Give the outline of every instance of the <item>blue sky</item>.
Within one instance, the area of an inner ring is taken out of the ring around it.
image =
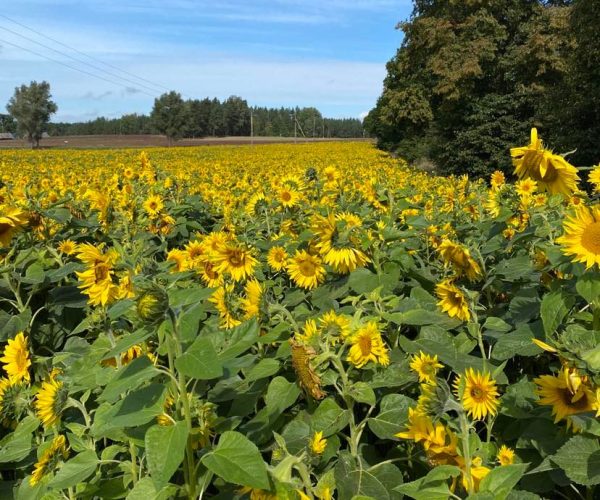
[[[76,121],[133,112],[149,113],[154,97],[166,89],[175,89],[188,98],[243,96],[251,105],[272,106],[315,106],[329,117],[360,117],[372,107],[381,91],[386,62],[393,56],[402,39],[401,32],[394,29],[397,22],[408,18],[412,9],[411,0],[223,0],[218,2],[205,0],[20,0],[3,3],[0,17],[0,110],[18,85],[33,80],[49,80],[59,110],[53,121]],[[26,27],[77,49],[79,53],[30,31]],[[61,62],[112,81],[101,80],[66,67]],[[68,58],[67,54],[90,64],[94,68]],[[49,61],[22,48],[51,58],[59,62]],[[52,47],[66,55],[55,52],[47,47]],[[82,53],[97,60],[87,59]]]

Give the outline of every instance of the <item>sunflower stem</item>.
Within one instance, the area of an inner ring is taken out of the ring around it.
[[[465,468],[464,472],[468,488],[469,495],[474,494],[474,486],[471,473],[471,466],[470,437],[470,429],[465,412],[460,410],[459,415],[459,419],[462,438],[463,457],[465,462]]]

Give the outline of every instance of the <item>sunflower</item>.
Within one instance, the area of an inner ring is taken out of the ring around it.
[[[214,270],[218,273],[228,274],[236,281],[240,281],[254,274],[254,269],[258,261],[252,255],[249,249],[230,243],[219,248],[216,253],[212,256],[211,261],[214,265]]]
[[[555,154],[543,148],[542,141],[538,138],[537,129],[532,127],[531,134],[531,140],[530,145],[511,149],[511,154],[515,168],[515,173],[520,179],[531,178],[537,182],[540,189],[555,194],[559,193],[567,197],[577,189],[577,183],[579,179],[576,168],[570,164],[561,156]]]
[[[525,198],[526,197],[532,196],[535,192],[537,188],[537,182],[530,178],[526,178],[515,183],[515,189],[517,193],[521,197]]]
[[[588,182],[594,186],[594,193],[599,193],[600,191],[600,163],[599,165],[595,166],[588,176]]]
[[[287,264],[287,271],[294,282],[302,288],[311,289],[316,287],[324,280],[326,272],[321,260],[318,256],[310,254],[304,250],[298,250],[293,257],[289,258]]]
[[[312,319],[308,319],[305,323],[302,329],[302,333],[297,333],[294,335],[294,339],[299,341],[305,344],[309,343],[314,337],[318,336],[318,330],[316,322]]]
[[[59,420],[66,403],[68,393],[62,382],[57,379],[58,371],[53,371],[43,383],[40,389],[37,393],[34,405],[37,414],[46,428],[51,427],[56,424]]]
[[[490,183],[491,183],[492,188],[496,190],[498,189],[505,184],[505,176],[503,172],[496,170],[491,175]]]
[[[274,246],[268,251],[267,258],[267,262],[270,267],[275,271],[281,271],[285,266],[288,256],[286,250],[282,247],[278,246]]]
[[[555,423],[566,418],[570,423],[569,416],[594,410],[597,403],[596,397],[593,391],[577,376],[573,377],[567,368],[563,367],[557,376],[549,375],[543,375],[533,380],[537,386],[536,392],[540,397],[538,404],[548,406],[552,406],[552,413],[555,417]]]
[[[439,363],[437,355],[431,356],[420,351],[418,355],[413,356],[410,363],[410,368],[418,374],[419,382],[434,382],[438,369],[443,368],[443,365]]]
[[[350,339],[351,347],[347,359],[351,363],[358,368],[362,367],[370,361],[383,366],[387,366],[389,362],[388,350],[383,341],[376,322],[371,321],[357,331]]]
[[[481,276],[481,269],[477,262],[472,258],[468,249],[447,239],[444,239],[438,249],[439,252],[446,265],[452,265],[458,276],[466,275],[469,280],[473,281]]]
[[[163,199],[158,195],[151,195],[144,201],[143,206],[144,209],[150,218],[157,218],[160,213],[164,207]]]
[[[7,344],[4,350],[4,356],[0,358],[0,362],[4,363],[4,368],[11,383],[15,383],[23,380],[30,382],[31,380],[29,372],[29,368],[32,364],[29,355],[27,339],[23,332],[19,332],[13,339],[8,339]]]
[[[6,378],[0,378],[0,421],[5,427],[14,429],[24,416],[29,410],[29,386],[23,381],[12,383]]]
[[[310,449],[313,454],[318,455],[322,455],[326,449],[327,443],[327,439],[323,438],[323,431],[318,431],[320,432],[315,432],[310,442]]]
[[[455,286],[451,280],[445,280],[436,285],[436,295],[441,299],[438,303],[443,312],[447,312],[450,317],[455,317],[463,321],[468,321],[470,318],[470,312],[468,303],[464,295],[459,288]]]
[[[514,450],[504,445],[503,444],[500,448],[496,457],[501,466],[514,464],[515,459],[515,454]]]
[[[468,492],[472,491],[476,493],[479,489],[481,481],[487,476],[491,469],[487,467],[481,465],[482,461],[481,457],[474,457],[471,463],[470,471],[471,485],[469,483],[466,472],[464,466],[462,469],[462,484],[464,489]]]
[[[286,187],[282,187],[277,194],[277,198],[283,207],[287,208],[291,208],[297,205],[301,198],[301,193],[293,189]]]
[[[237,303],[237,298],[234,292],[234,284],[230,283],[221,285],[212,295],[209,300],[214,304],[219,314],[221,321],[221,328],[230,329],[241,324],[242,315],[239,306]]]
[[[53,440],[49,446],[45,450],[38,461],[34,466],[35,468],[30,479],[30,485],[34,486],[40,482],[42,478],[56,469],[61,459],[65,460],[68,456],[68,452],[66,444],[66,440],[64,435],[58,435]]]
[[[182,272],[187,270],[189,265],[188,262],[188,254],[186,251],[178,249],[173,249],[168,252],[166,260],[169,262],[175,263],[171,269],[172,272]]]
[[[476,371],[472,368],[468,368],[463,375],[459,375],[455,382],[455,388],[457,395],[461,400],[463,407],[472,418],[479,420],[484,419],[488,414],[495,415],[499,404],[496,382],[492,379],[489,373]]]
[[[244,320],[250,319],[258,315],[260,308],[261,299],[263,290],[260,284],[255,278],[246,282],[244,286],[244,293],[245,297],[240,300],[241,306],[244,311]]]
[[[572,261],[585,263],[587,269],[591,268],[594,264],[600,265],[600,205],[590,207],[582,206],[576,210],[574,214],[567,217],[563,224],[564,234],[556,240],[562,247],[563,253],[574,257]]]
[[[71,240],[67,239],[60,242],[58,246],[58,250],[62,253],[69,256],[74,254],[77,250],[77,244]]]
[[[331,310],[323,315],[319,320],[320,327],[324,333],[330,335],[332,337],[332,343],[339,339],[345,340],[350,334],[350,319],[344,315],[340,315]]]
[[[14,234],[28,223],[28,216],[21,209],[14,207],[9,207],[0,205],[0,248],[8,246]]]

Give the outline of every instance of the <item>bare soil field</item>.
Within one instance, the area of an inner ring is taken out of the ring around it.
[[[114,148],[165,147],[169,145],[165,136],[159,135],[85,135],[83,136],[60,136],[45,138],[40,141],[40,148],[44,149],[99,148]],[[184,139],[174,142],[175,146],[229,145],[269,144],[274,143],[295,143],[338,141],[369,141],[372,139],[307,138],[269,137],[214,137],[208,138]],[[0,149],[31,148],[30,144],[24,140],[0,140]]]

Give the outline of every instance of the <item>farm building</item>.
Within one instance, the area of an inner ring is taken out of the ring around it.
[[[0,133],[0,140],[14,140],[15,138],[15,137],[12,133],[8,132],[4,132]]]

